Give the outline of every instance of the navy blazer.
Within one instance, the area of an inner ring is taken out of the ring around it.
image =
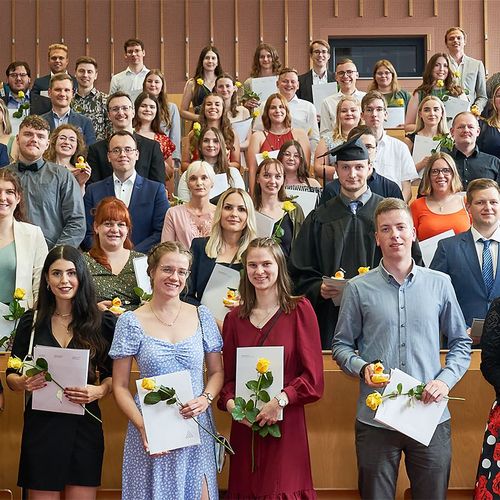
[[[159,144],[158,142],[134,133],[139,153],[139,157],[135,165],[135,169],[139,175],[148,179],[160,182],[164,184],[166,179],[164,161]],[[108,141],[104,139],[94,143],[89,147],[87,160],[92,169],[92,173],[87,185],[104,179],[112,175],[113,171],[107,157],[108,149]]]
[[[433,259],[429,267],[444,272],[450,276],[461,308],[464,315],[467,326],[471,327],[473,318],[484,319],[493,300],[500,295],[500,275],[498,261],[494,284],[489,295],[486,290],[476,249],[471,230],[467,231],[440,241]]]
[[[52,107],[51,100],[47,97],[38,95],[30,91],[29,96],[30,105],[29,114],[34,115],[42,115],[50,111]],[[8,102],[9,95],[7,94],[1,97],[7,106]]]
[[[160,242],[165,215],[170,206],[165,188],[162,183],[149,180],[137,175],[132,192],[130,203],[128,207],[132,223],[131,239],[136,251],[146,253],[156,244]],[[84,198],[87,231],[85,238],[81,246],[87,251],[92,245],[93,227],[93,218],[92,211],[103,198],[109,196],[115,196],[113,177],[111,176],[103,180],[87,186]]]
[[[6,145],[0,143],[0,167],[2,167],[6,166],[10,164],[10,161],[8,153],[8,149]]]
[[[36,78],[32,88],[32,93],[39,95],[41,91],[48,91],[51,78],[50,72],[49,74]],[[78,88],[78,83],[75,76],[70,75],[73,81],[73,87],[75,93]]]
[[[299,88],[296,94],[298,98],[303,99],[309,101],[313,104],[313,99],[312,88],[313,82],[312,69],[298,77],[299,81]],[[335,82],[335,74],[327,69],[327,82]]]
[[[87,117],[83,115],[72,110],[70,111],[68,119],[68,123],[80,129],[84,137],[85,142],[87,146],[95,143],[96,139],[94,127],[91,120]],[[53,116],[52,110],[42,115],[42,116],[49,124],[51,132],[56,128]]]

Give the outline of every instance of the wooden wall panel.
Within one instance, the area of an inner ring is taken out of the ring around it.
[[[224,71],[234,76],[235,72],[235,45],[234,41],[235,37],[234,22],[235,9],[233,0],[213,0],[214,18],[214,44],[223,54],[221,57]],[[245,7],[245,1],[240,1],[241,7]]]
[[[245,0],[239,0],[239,50],[240,72],[239,78],[242,83],[249,75],[251,70],[255,49],[259,43],[259,3],[257,0],[252,2]],[[269,41],[265,38],[265,42]]]
[[[98,79],[96,83],[96,87],[103,92],[108,93],[110,80],[112,72],[111,67],[110,40],[111,35],[110,24],[110,6],[109,1],[97,8],[94,0],[89,0],[88,14],[89,36],[89,55],[95,58],[98,63]],[[79,55],[83,55],[84,51],[84,46],[79,51],[75,48],[71,47],[70,58],[70,69],[74,71],[74,64]],[[119,68],[124,64],[122,47],[117,61]]]
[[[160,0],[136,0],[139,8],[139,16],[137,24],[138,32],[138,38],[144,42],[146,50],[146,56],[145,63],[148,68],[159,68],[160,58]],[[155,66],[150,66],[152,62]]]

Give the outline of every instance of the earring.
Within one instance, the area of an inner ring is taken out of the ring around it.
[[[50,286],[47,282],[47,290],[50,291]]]

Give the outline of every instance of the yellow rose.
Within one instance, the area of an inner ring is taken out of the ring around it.
[[[121,307],[122,303],[120,298],[116,297],[112,300],[112,306],[119,307]]]
[[[204,84],[204,80],[202,78],[198,78],[196,81],[197,84],[201,86]]]
[[[13,296],[14,299],[21,300],[25,297],[26,293],[24,289],[20,288],[16,288],[14,293]]]
[[[461,75],[459,71],[454,71],[453,74],[454,77],[458,79],[458,77],[459,79]]]
[[[259,358],[256,367],[256,371],[257,369],[258,373],[263,374],[267,372],[269,368],[270,364],[270,362],[268,359],[264,358]]]
[[[384,367],[382,363],[380,362],[378,362],[373,365],[373,369],[374,373],[378,374],[383,373],[384,369]]]
[[[8,360],[7,367],[16,370],[20,370],[23,366],[23,361],[19,358],[14,356],[10,356]]]
[[[194,122],[193,127],[192,127],[194,131],[200,131],[201,129],[201,124],[198,122]]]
[[[401,107],[404,106],[404,100],[401,98],[397,99],[396,100],[396,104]]]
[[[267,150],[264,150],[262,153],[262,157],[265,159],[269,159],[270,158],[269,153]]]
[[[383,399],[381,394],[379,392],[375,391],[367,396],[366,401],[366,405],[371,409],[374,411],[377,410],[378,406],[382,403]]]
[[[367,273],[370,269],[370,267],[368,266],[366,267],[359,267],[358,270],[358,274],[363,274]]]
[[[473,105],[470,110],[475,116],[480,116],[481,114],[481,113],[476,105]]]
[[[239,88],[242,86],[242,83],[238,81],[236,81],[235,84],[236,87]]]
[[[21,99],[25,97],[25,93],[21,90],[19,90],[17,95],[19,99]]]
[[[260,115],[260,111],[257,109],[255,109],[252,113],[252,117],[255,118],[259,116]]]
[[[150,390],[150,391],[155,389],[156,385],[154,380],[149,378],[144,378],[141,383],[142,388],[146,390]]]
[[[437,80],[436,85],[439,89],[440,88],[444,87],[444,81],[442,80]]]
[[[388,374],[380,373],[376,373],[371,376],[371,381],[374,383],[383,383],[388,381],[389,380],[389,376]]]
[[[291,201],[287,200],[288,201],[284,201],[282,205],[282,209],[286,212],[289,213],[296,209],[296,206]]]

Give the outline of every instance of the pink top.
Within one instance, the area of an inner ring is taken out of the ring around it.
[[[431,211],[428,207],[426,201],[426,197],[422,197],[415,200],[410,206],[411,211],[415,228],[416,228],[417,238],[422,241],[451,229],[457,234],[461,233],[469,229],[471,224],[469,215],[464,207],[456,212],[448,214],[439,214]]]
[[[210,205],[210,213],[197,216],[190,211],[186,205],[178,205],[170,208],[167,212],[165,218],[162,232],[161,241],[179,241],[189,250],[193,239],[199,237],[205,237],[210,235],[213,222],[213,218],[216,206]]]

